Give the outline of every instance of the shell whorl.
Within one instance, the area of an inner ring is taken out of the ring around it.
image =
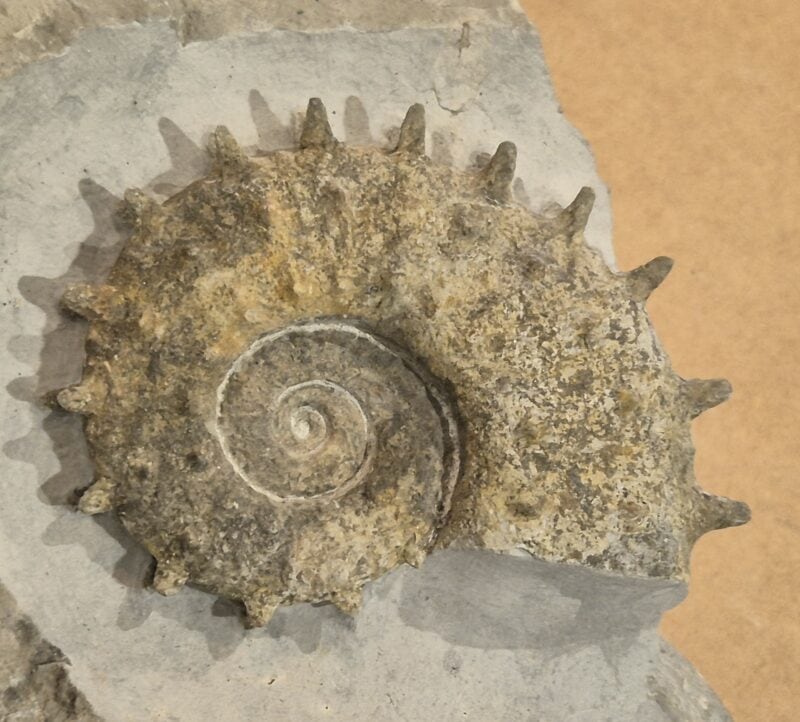
[[[90,341],[82,380],[49,400],[83,417],[98,476],[78,504],[89,515],[113,510],[158,561],[152,587],[171,595],[189,581],[245,603],[250,625],[261,625],[281,604],[328,601],[349,612],[358,606],[364,584],[404,563],[420,565],[434,545],[472,545],[500,551],[523,548],[539,557],[655,576],[684,576],[690,545],[701,532],[745,522],[747,506],[697,490],[688,460],[690,419],[726,399],[731,387],[722,380],[683,380],[674,373],[652,335],[644,304],[673,265],[663,257],[616,275],[583,243],[595,193],[586,187],[558,215],[537,216],[511,201],[517,148],[505,141],[481,169],[464,172],[433,163],[426,157],[424,107],[410,107],[393,148],[350,147],[335,140],[322,101],[310,100],[296,150],[248,156],[222,126],[209,139],[212,173],[162,204],[138,190],[127,191],[121,212],[133,230],[106,284],[67,289],[61,307],[89,321]]]
[[[442,491],[431,497],[435,506],[446,510],[459,468],[452,452],[458,445],[454,413],[440,391],[410,358],[364,328],[345,319],[326,319],[291,325],[259,338],[233,363],[217,392],[216,432],[226,459],[249,487],[276,503],[320,502],[339,498],[359,486],[370,474],[382,473],[385,484],[391,471],[380,460],[390,442],[393,455],[402,450],[403,457],[426,459],[416,470],[415,483],[439,486]]]

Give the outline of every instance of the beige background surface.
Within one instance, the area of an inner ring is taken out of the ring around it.
[[[706,535],[694,550],[690,597],[664,619],[663,633],[706,677],[739,722],[800,720],[800,497],[797,478],[799,393],[798,380],[800,277],[800,3],[789,0],[661,0],[522,0],[539,30],[563,111],[591,143],[602,176],[611,187],[619,265],[624,270],[663,253],[677,259],[676,268],[648,305],[654,324],[679,373],[685,376],[726,376],[734,386],[734,399],[695,421],[697,478],[706,489],[749,502],[754,520],[747,526]]]

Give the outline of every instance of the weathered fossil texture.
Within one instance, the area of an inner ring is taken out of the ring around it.
[[[585,187],[570,206],[544,218],[510,201],[516,148],[503,142],[487,164],[468,173],[433,164],[426,156],[423,106],[409,109],[394,150],[343,146],[332,135],[321,102],[311,99],[298,149],[247,158],[224,127],[211,136],[214,171],[160,205],[136,190],[126,194],[126,213],[135,228],[105,286],[70,288],[63,306],[90,320],[84,379],[56,396],[63,408],[83,414],[98,478],[80,500],[84,512],[114,511],[157,560],[154,588],[169,594],[188,581],[245,603],[251,622],[264,623],[278,604],[328,600],[349,611],[358,606],[362,585],[404,562],[419,564],[434,546],[482,547],[503,552],[521,548],[542,559],[578,563],[635,575],[684,578],[691,544],[703,532],[747,521],[746,505],[703,493],[694,485],[690,419],[729,396],[725,380],[683,380],[672,371],[647,319],[643,303],[672,267],[670,259],[658,258],[628,273],[614,274],[581,237],[594,197]]]

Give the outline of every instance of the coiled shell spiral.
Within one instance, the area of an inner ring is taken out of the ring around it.
[[[393,149],[345,147],[334,138],[321,102],[311,99],[297,149],[248,157],[223,127],[211,137],[212,173],[160,204],[139,190],[126,193],[125,216],[134,229],[104,286],[69,288],[62,305],[90,321],[84,379],[56,395],[62,408],[82,414],[97,477],[79,501],[89,514],[113,510],[157,561],[153,587],[167,595],[189,582],[244,603],[251,624],[264,624],[279,604],[329,601],[350,612],[358,606],[363,585],[403,563],[420,564],[433,547],[469,546],[504,552],[521,549],[542,558],[649,576],[684,577],[692,542],[705,531],[747,521],[746,505],[702,492],[693,480],[690,421],[731,392],[724,380],[684,380],[675,374],[651,330],[643,304],[671,269],[671,260],[661,257],[627,273],[613,273],[582,239],[594,194],[585,188],[560,213],[538,216],[511,200],[516,148],[504,141],[484,167],[466,172],[434,164],[425,155],[424,108],[411,106]]]
[[[407,356],[367,330],[341,318],[292,325],[259,338],[231,367],[218,391],[217,429],[224,454],[241,478],[252,488],[275,502],[322,502],[339,498],[363,483],[372,474],[394,489],[396,503],[425,500],[432,518],[449,504],[458,469],[456,453],[458,442],[454,413],[432,379]]]

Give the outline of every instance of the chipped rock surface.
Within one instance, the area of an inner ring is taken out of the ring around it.
[[[64,52],[76,35],[87,29],[154,20],[167,20],[181,44],[213,39],[236,32],[275,29],[315,33],[339,27],[370,32],[383,32],[408,28],[438,28],[451,26],[460,32],[455,49],[462,51],[471,46],[471,26],[485,27],[493,25],[509,29],[527,26],[528,21],[515,5],[505,0],[472,0],[468,3],[449,0],[414,0],[402,3],[386,3],[379,0],[303,0],[292,2],[277,0],[139,0],[134,4],[127,0],[95,0],[85,3],[62,3],[57,0],[11,0],[4,4],[4,11],[0,17],[0,76],[6,76],[29,62]],[[445,97],[452,98],[460,91],[471,97],[474,78],[459,82],[456,75],[443,71],[438,77],[444,81],[441,91]],[[472,68],[480,72],[485,69],[473,52],[462,57]],[[458,73],[458,77],[469,75],[465,70]]]
[[[0,691],[0,718],[10,721],[17,720],[28,722],[94,722],[99,719],[93,712],[83,695],[75,689],[69,678],[69,661],[60,650],[43,639],[29,619],[19,611],[15,601],[5,588],[0,585]]]
[[[0,575],[46,637],[70,655],[73,678],[99,713],[113,720],[254,718],[268,712],[281,719],[439,718],[597,719],[678,719],[686,708],[699,719],[724,719],[724,710],[691,671],[661,648],[654,630],[659,613],[680,600],[690,544],[703,530],[744,521],[746,509],[693,488],[689,419],[727,394],[724,383],[685,383],[672,373],[644,315],[643,302],[669,268],[661,259],[630,274],[614,274],[607,195],[584,144],[559,113],[533,33],[520,14],[501,6],[426,5],[415,22],[414,5],[385,21],[366,12],[349,27],[308,5],[309,34],[289,18],[228,36],[237,26],[186,34],[187,23],[154,22],[83,33],[60,57],[27,65],[0,88],[3,230],[6,245],[3,368],[6,380]],[[403,112],[416,101],[426,108],[428,159],[421,156],[418,133],[398,131]],[[337,143],[302,118],[306,99],[324,94]],[[37,399],[61,387],[58,403],[87,417],[90,462],[79,417],[43,408]],[[133,237],[114,213],[127,186],[143,186],[148,195],[128,194]],[[44,57],[63,48],[48,40],[16,58]],[[191,586],[166,599],[144,588],[171,594],[189,580],[222,595],[221,601]],[[181,14],[196,29],[228,15]],[[275,380],[295,360],[314,374]],[[239,606],[223,599],[244,600],[250,622],[267,627],[244,631]],[[256,459],[262,453],[291,476],[265,472]],[[275,401],[270,416],[253,416],[261,395]],[[210,130],[225,122],[244,149]],[[562,213],[583,185],[598,193],[594,213],[586,191]],[[333,433],[318,466],[305,463]],[[58,304],[62,302],[89,322],[66,319]],[[599,594],[608,582],[629,591]],[[215,164],[200,149],[211,138]],[[73,513],[77,500],[96,520]],[[676,701],[674,688],[694,690]],[[430,659],[444,660],[432,677]]]

